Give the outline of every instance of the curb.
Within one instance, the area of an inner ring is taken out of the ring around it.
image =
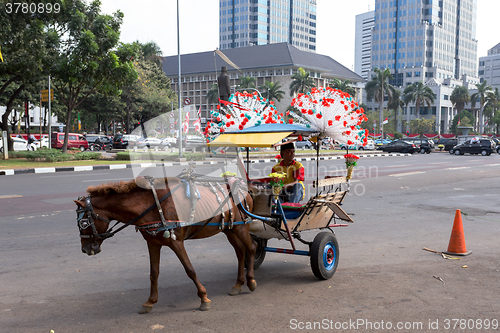
[[[76,172],[83,171],[106,170],[124,169],[137,167],[141,168],[154,167],[188,166],[189,164],[200,165],[204,165],[225,164],[225,161],[197,161],[195,162],[178,162],[148,163],[124,164],[101,165],[89,166],[59,167],[49,167],[25,169],[12,169],[0,170],[0,176],[5,175],[30,174],[54,173],[57,172]],[[369,154],[357,155],[360,157],[372,157],[395,156],[411,156],[411,154],[395,153],[397,154]],[[266,163],[275,162],[276,158],[270,158],[266,159],[251,159],[249,163]],[[343,159],[342,154],[337,156],[320,157],[319,160],[332,160]],[[315,161],[316,157],[295,158],[298,162],[310,161]],[[242,161],[246,164],[245,160]]]

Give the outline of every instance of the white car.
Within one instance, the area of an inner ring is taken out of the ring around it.
[[[47,137],[43,137],[41,141],[39,140],[35,141],[34,143],[37,149],[41,149],[39,148],[44,147],[48,148],[49,146],[49,141]]]
[[[16,151],[26,151],[31,150],[29,151],[34,151],[38,148],[37,147],[34,143],[29,144],[28,146],[28,141],[22,138],[17,137],[13,137],[15,138],[12,138],[13,142],[13,150]],[[0,153],[3,153],[4,149],[3,144],[3,140],[0,140]]]

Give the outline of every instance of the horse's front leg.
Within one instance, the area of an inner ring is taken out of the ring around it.
[[[158,280],[160,263],[161,245],[155,244],[149,241],[147,242],[150,260],[150,280],[151,282],[150,295],[148,299],[142,306],[142,309],[138,312],[142,314],[150,312],[158,299]]]
[[[195,284],[198,291],[198,295],[201,300],[200,310],[205,311],[210,310],[211,301],[208,299],[206,290],[204,286],[200,282],[197,277],[193,267],[190,261],[184,246],[183,241],[176,240],[172,240],[169,244],[169,246],[177,256],[183,266],[188,277],[192,279]]]
[[[248,258],[243,257],[243,261],[239,261],[239,265],[244,265],[246,260],[247,268],[246,275],[247,285],[250,291],[255,291],[257,287],[257,283],[254,276],[254,262],[257,249],[257,244],[252,238],[249,232],[249,224],[245,225],[238,225],[233,228],[234,235],[237,240],[242,246],[244,255],[248,256]],[[240,274],[244,274],[243,270]]]

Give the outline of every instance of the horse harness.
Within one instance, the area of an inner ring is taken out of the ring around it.
[[[85,200],[85,207],[80,207],[76,209],[77,217],[77,224],[80,230],[80,237],[90,239],[95,243],[99,240],[103,241],[108,238],[112,237],[118,232],[141,219],[148,213],[157,207],[161,221],[157,221],[149,222],[136,226],[136,231],[145,232],[155,237],[160,231],[164,231],[163,237],[167,238],[171,237],[175,241],[175,235],[170,229],[192,225],[202,225],[202,228],[188,238],[191,238],[203,229],[206,225],[213,225],[211,221],[218,216],[220,210],[221,220],[219,227],[222,231],[226,225],[231,229],[234,224],[244,224],[248,223],[252,220],[248,217],[243,221],[234,222],[234,215],[231,209],[231,204],[230,199],[234,199],[232,192],[237,191],[238,202],[240,202],[239,195],[245,196],[244,190],[239,186],[241,181],[233,181],[236,187],[233,191],[229,188],[227,196],[222,200],[217,191],[224,195],[224,191],[219,179],[214,179],[202,181],[195,181],[197,175],[188,171],[179,176],[181,183],[171,190],[160,199],[154,187],[154,177],[145,177],[150,184],[155,202],[142,213],[126,223],[119,228],[113,231],[113,228],[121,221],[118,221],[104,233],[99,233],[95,226],[94,220],[101,220],[109,223],[113,222],[95,213],[92,206],[90,194],[85,197],[79,197],[78,200]],[[166,220],[161,207],[161,203],[169,197],[184,184],[186,185],[186,194],[191,200],[191,208],[188,222]],[[201,198],[195,183],[199,185],[208,186],[215,195],[220,206],[213,212],[213,217],[205,222],[193,222],[197,200]],[[225,222],[224,205],[227,205],[228,211],[230,217],[229,222]],[[92,227],[92,235],[86,235],[81,232],[89,227]],[[247,199],[244,199],[245,205],[248,211]],[[240,209],[243,214],[245,213]]]

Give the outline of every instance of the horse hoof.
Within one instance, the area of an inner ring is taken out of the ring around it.
[[[252,292],[256,290],[257,286],[257,282],[254,280],[252,280],[248,282],[248,287]]]
[[[239,288],[233,287],[229,294],[229,295],[233,296],[237,295],[241,292],[241,288]]]
[[[206,311],[210,309],[211,303],[212,302],[202,302],[199,309],[202,311]]]
[[[140,309],[139,314],[145,314],[150,312],[153,308],[153,306],[147,306],[143,305],[141,311]]]

